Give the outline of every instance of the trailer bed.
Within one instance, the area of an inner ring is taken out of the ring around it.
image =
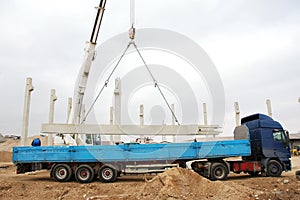
[[[191,160],[209,158],[222,158],[240,156],[249,156],[251,153],[250,144],[249,140],[231,140],[227,141],[215,141],[203,142],[181,143],[153,144],[144,144],[132,143],[116,145],[98,146],[50,146],[28,147],[13,147],[13,164],[38,163],[79,163],[100,162],[104,163],[119,162],[160,161],[171,160]]]

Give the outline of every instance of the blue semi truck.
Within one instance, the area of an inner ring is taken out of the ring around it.
[[[262,114],[255,114],[242,119],[242,125],[235,128],[234,135],[234,140],[182,143],[139,144],[135,143],[101,146],[49,146],[27,147],[13,147],[13,162],[17,167],[17,174],[45,169],[50,170],[50,176],[60,182],[67,182],[74,176],[78,182],[85,183],[91,182],[94,178],[98,178],[103,182],[114,182],[119,176],[129,174],[138,174],[163,172],[165,169],[177,166],[186,168],[188,162],[192,169],[199,174],[212,180],[221,180],[226,179],[230,171],[237,173],[244,172],[254,176],[258,175],[275,177],[280,176],[283,171],[291,170],[290,152],[288,134],[279,123],[267,116]],[[240,157],[236,160],[233,160],[234,157]]]

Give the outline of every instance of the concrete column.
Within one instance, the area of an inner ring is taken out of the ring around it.
[[[175,109],[174,104],[171,104],[171,108],[173,113],[175,113]],[[172,117],[172,125],[175,125],[175,119],[173,114]]]
[[[144,105],[140,105],[140,112],[139,116],[140,120],[140,127],[144,126]],[[141,139],[145,137],[146,136],[140,135],[140,137]]]
[[[70,96],[68,99],[67,114],[67,119],[66,123],[69,123],[71,111],[72,109],[72,99]]]
[[[144,124],[144,105],[140,105],[140,116],[139,114],[140,120],[140,126],[143,126]]]
[[[236,126],[240,126],[241,124],[240,115],[240,111],[238,102],[235,102],[234,105],[235,111],[236,125]]]
[[[110,125],[113,125],[114,120],[113,119],[113,115],[114,113],[112,105],[110,108]]]
[[[271,100],[269,99],[266,100],[267,107],[268,117],[269,115],[272,119],[272,113]]]
[[[207,110],[206,103],[203,103],[203,113],[204,121],[204,125],[208,125],[207,114]]]
[[[110,110],[110,125],[113,125],[113,108],[111,105]],[[110,144],[114,144],[114,140],[113,135],[110,135]]]
[[[116,78],[118,79],[115,79],[115,83],[114,98],[114,124],[116,125],[120,125],[121,123],[121,82],[120,78]],[[118,135],[114,137],[114,141],[116,142],[120,142],[121,138],[122,137]]]
[[[175,112],[175,108],[174,104],[171,104],[171,108],[173,112],[174,114]],[[172,125],[175,125],[175,119],[173,115],[172,116]],[[173,135],[173,143],[177,142],[176,141],[176,137],[177,136]]]
[[[49,114],[49,124],[52,124],[54,120],[54,106],[55,102],[57,99],[55,92],[55,89],[53,89],[51,90],[50,99]],[[52,146],[53,144],[53,136],[52,134],[48,134],[48,146]]]
[[[86,104],[82,104],[82,107],[80,113],[81,111],[80,116],[85,117],[86,110],[85,105]],[[82,123],[84,123],[83,121]]]
[[[25,96],[24,104],[23,117],[22,129],[21,142],[21,146],[26,146],[27,142],[28,132],[29,116],[30,106],[31,97],[31,93],[34,89],[34,87],[32,84],[32,77],[31,79],[30,77],[26,79]]]

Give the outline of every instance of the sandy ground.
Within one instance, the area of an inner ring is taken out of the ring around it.
[[[96,180],[88,184],[81,184],[74,181],[66,183],[58,183],[51,179],[49,175],[49,171],[41,171],[19,175],[15,174],[16,169],[11,162],[2,162],[11,160],[11,152],[0,151],[0,199],[20,199],[24,200],[35,199],[81,199],[85,200],[100,199],[166,199],[170,200],[175,199],[273,199],[300,199],[300,182],[295,177],[295,171],[300,169],[300,156],[292,157],[293,169],[291,172],[284,172],[281,177],[276,178],[266,177],[251,177],[245,174],[230,174],[227,180],[212,182],[187,169],[174,168],[156,176],[122,176],[114,183],[102,183]]]

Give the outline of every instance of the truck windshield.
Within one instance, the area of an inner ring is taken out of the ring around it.
[[[287,144],[287,138],[285,134],[285,131],[283,130],[274,129],[273,132],[273,136],[275,141],[279,141],[285,144]]]

